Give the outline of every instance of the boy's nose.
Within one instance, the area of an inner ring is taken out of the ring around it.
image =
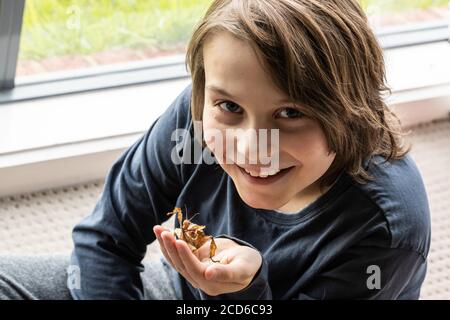
[[[270,131],[266,135],[260,134],[258,130],[249,130],[244,134],[240,135],[236,137],[236,145],[237,149],[236,156],[236,163],[240,164],[244,164],[248,167],[255,166],[255,168],[264,167],[268,165],[266,157],[271,157],[272,153],[272,149],[270,141]],[[238,163],[243,161],[245,163]]]
[[[257,139],[241,137],[238,137],[237,142],[237,149],[236,158],[237,156],[236,162],[239,164],[247,164],[251,163],[253,164],[258,161],[257,160]],[[242,161],[242,160],[246,162],[243,163],[238,163]]]

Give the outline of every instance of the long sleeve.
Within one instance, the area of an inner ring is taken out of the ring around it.
[[[324,269],[319,275],[312,279],[309,284],[302,288],[295,299],[307,300],[326,299],[379,299],[383,300],[404,299],[419,299],[420,287],[426,272],[426,260],[415,251],[403,249],[362,246],[355,246],[339,257],[329,267]]]
[[[75,226],[72,233],[74,248],[71,258],[71,268],[78,268],[79,281],[73,281],[76,285],[68,286],[74,299],[143,299],[143,288],[140,274],[143,270],[142,261],[145,255],[147,245],[156,239],[151,228],[167,219],[166,213],[172,210],[182,186],[181,164],[175,164],[171,159],[171,152],[177,141],[171,141],[172,132],[178,128],[185,128],[189,120],[187,113],[190,95],[190,85],[175,100],[171,105],[152,125],[147,132],[118,159],[107,174],[104,187],[92,213]]]
[[[345,254],[338,257],[329,267],[324,269],[319,275],[313,278],[292,297],[293,300],[360,299],[379,299],[383,300],[400,299],[419,299],[420,287],[426,272],[426,262],[422,256],[411,250],[374,247],[358,246],[348,250]],[[252,281],[247,287],[237,292],[215,296],[209,296],[197,288],[201,300],[272,300],[272,292],[268,280],[268,269],[267,260],[263,257],[262,265]],[[247,245],[254,248],[251,244],[229,236],[221,235],[237,242],[242,245]]]

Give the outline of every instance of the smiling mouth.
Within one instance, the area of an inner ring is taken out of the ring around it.
[[[270,183],[276,181],[290,171],[290,170],[296,166],[293,166],[289,167],[279,170],[265,171],[264,173],[262,169],[259,174],[254,173],[247,170],[237,165],[236,165],[244,176],[246,176],[249,181],[253,183]]]

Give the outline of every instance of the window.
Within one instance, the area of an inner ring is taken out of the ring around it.
[[[85,91],[187,77],[184,61],[186,44],[195,25],[204,14],[212,0],[0,0],[0,103]],[[448,15],[450,8],[447,0],[359,0],[365,10],[382,46],[388,48],[448,40],[450,36]]]
[[[72,70],[135,61],[141,61],[158,57],[184,53],[186,43],[195,24],[204,13],[211,0],[88,0],[27,0],[24,13],[18,63],[16,76],[20,77],[51,72]]]
[[[361,3],[367,14],[372,25],[375,30],[380,31],[384,28],[395,27],[393,26],[412,27],[419,24],[438,22],[442,22],[447,19],[448,6],[449,0],[362,0]]]

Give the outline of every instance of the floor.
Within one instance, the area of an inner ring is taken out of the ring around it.
[[[60,252],[69,253],[72,246],[70,234],[72,228],[81,218],[90,213],[102,189],[103,181],[95,181],[89,183],[60,189],[0,198],[0,252],[19,253],[51,253]],[[450,299],[450,120],[443,120],[421,125],[411,128],[412,132],[408,138],[413,145],[411,153],[422,173],[428,193],[432,215],[432,243],[429,258],[429,267],[427,277],[422,288],[421,299]],[[147,258],[151,259],[158,256],[158,248],[156,242],[149,247]]]

